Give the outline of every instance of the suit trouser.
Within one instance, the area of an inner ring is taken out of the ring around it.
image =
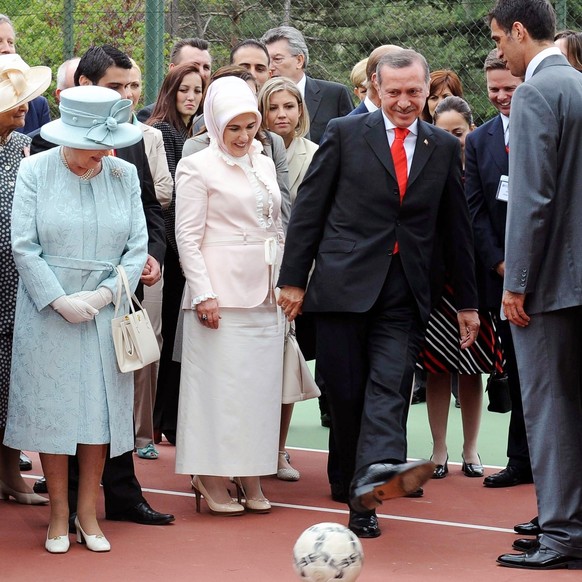
[[[508,436],[507,455],[509,460],[507,466],[512,466],[527,474],[531,472],[531,466],[524,417],[518,369],[509,321],[497,320],[496,322],[503,349],[505,360],[504,369],[507,375],[512,409],[511,408]]]
[[[154,427],[161,430],[175,433],[177,424],[181,363],[173,361],[174,344],[179,315],[181,308],[185,280],[182,273],[178,257],[173,249],[168,245],[165,257],[163,278],[164,282],[162,304],[162,331],[163,343],[159,365],[156,398],[154,410]]]
[[[105,502],[105,511],[107,518],[126,511],[145,500],[139,483],[136,478],[133,460],[133,452],[129,451],[119,456],[110,458],[108,449],[102,479]],[[76,456],[69,456],[69,479],[68,483],[69,497],[69,509],[71,513],[76,512],[79,474],[78,460]]]
[[[525,420],[538,506],[540,526],[542,530],[541,543],[556,551],[582,558],[582,306],[550,312],[532,315],[528,327],[522,328],[511,325],[520,377]]]
[[[327,387],[335,444],[341,473],[350,480],[358,471],[376,462],[404,462],[406,458],[406,423],[410,400],[414,368],[424,331],[415,300],[404,275],[399,256],[394,256],[385,283],[373,307],[366,313],[317,313],[317,361]]]
[[[142,448],[153,442],[153,413],[156,397],[159,362],[155,362],[134,372],[134,416],[135,444],[137,448]],[[161,311],[163,287],[163,279],[150,287],[144,287],[144,297],[142,303],[148,314],[161,350],[162,347],[161,322]]]

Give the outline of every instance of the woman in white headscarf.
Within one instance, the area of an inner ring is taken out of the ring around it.
[[[260,127],[261,119],[255,96],[245,82],[235,76],[217,80],[209,86],[204,105],[204,116],[210,139],[210,147],[180,161],[176,174],[176,235],[181,263],[187,282],[183,305],[185,311],[176,459],[176,472],[195,475],[192,482],[197,498],[197,511],[201,493],[213,514],[239,515],[246,511],[267,513],[271,506],[261,490],[260,476],[276,473],[281,394],[284,325],[276,307],[274,288],[283,241],[283,234],[280,211],[281,198],[273,162],[261,153],[262,145],[254,138]],[[239,490],[239,502],[231,498],[224,477],[234,476]],[[240,501],[240,490],[246,499],[243,506]]]

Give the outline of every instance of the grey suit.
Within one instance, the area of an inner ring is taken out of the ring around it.
[[[541,542],[549,548],[570,556],[582,557],[582,227],[582,80],[582,76],[560,55],[552,55],[545,58],[528,81],[517,88],[512,99],[510,131],[510,182],[506,239],[506,260],[505,289],[526,295],[524,309],[531,318],[528,327],[511,326],[521,381],[525,420],[538,502],[540,525],[543,531]]]

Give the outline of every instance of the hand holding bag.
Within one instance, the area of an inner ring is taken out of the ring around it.
[[[309,369],[298,344],[295,333],[295,324],[292,322],[287,324],[288,328],[286,331],[283,368],[283,385],[282,404],[289,404],[321,396],[320,391]]]
[[[116,269],[118,276],[118,281],[115,313],[112,322],[112,333],[118,365],[121,372],[132,372],[160,359],[160,352],[156,336],[146,311],[138,300],[135,295],[131,295],[129,284],[125,270],[122,265],[118,265]],[[118,317],[117,314],[121,304],[122,289],[125,289],[130,311],[128,314]],[[140,310],[136,312],[134,302],[139,306]]]

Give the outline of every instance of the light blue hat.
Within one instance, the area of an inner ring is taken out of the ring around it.
[[[78,149],[91,150],[106,150],[127,147],[142,140],[142,132],[139,126],[132,124],[131,108],[132,104],[131,100],[121,98],[118,92],[104,87],[89,85],[75,87],[63,90],[60,94],[60,103],[59,107],[61,118],[44,125],[41,129],[41,136],[52,143]]]

